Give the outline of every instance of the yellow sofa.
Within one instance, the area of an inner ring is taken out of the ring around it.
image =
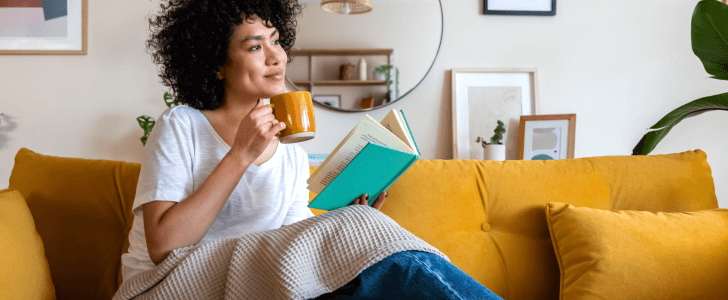
[[[559,277],[569,258],[561,258],[555,253],[546,210],[549,203],[556,202],[604,210],[630,210],[654,212],[689,212],[718,208],[711,170],[702,151],[696,150],[682,153],[646,156],[615,156],[546,161],[419,160],[389,189],[389,197],[382,210],[402,226],[448,255],[453,263],[504,299],[557,299],[565,284]],[[54,291],[57,299],[110,299],[120,283],[120,257],[128,247],[127,236],[133,219],[130,211],[140,168],[139,163],[47,156],[22,148],[17,154],[7,190],[0,193],[25,198],[44,249],[51,278],[43,291]],[[42,267],[36,276],[42,281]],[[564,208],[551,206],[552,211]]]

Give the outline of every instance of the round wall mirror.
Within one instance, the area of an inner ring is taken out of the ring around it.
[[[324,11],[320,6],[320,1],[299,0],[305,6],[297,21],[297,36],[295,44],[290,52],[292,61],[287,65],[286,78],[288,89],[310,91],[315,102],[330,109],[347,112],[366,111],[383,107],[402,99],[419,85],[429,72],[439,52],[443,29],[443,15],[440,0],[372,0],[372,11],[360,14],[337,14]]]

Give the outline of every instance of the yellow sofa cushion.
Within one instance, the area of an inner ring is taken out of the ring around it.
[[[24,148],[17,153],[8,186],[17,190],[23,195],[36,222],[36,229],[44,245],[58,299],[111,299],[121,281],[120,270],[121,263],[120,258],[128,244],[127,236],[133,221],[131,210],[140,168],[139,164],[116,161],[59,157],[39,154]]]
[[[728,209],[714,209],[689,212],[656,213],[644,211],[594,209],[562,203],[549,203],[546,207],[546,216],[553,245],[560,268],[560,299],[728,299]]]
[[[52,282],[49,265],[45,255],[42,241],[35,228],[33,217],[23,197],[18,191],[7,189],[0,191],[0,299],[56,299],[55,290]]]

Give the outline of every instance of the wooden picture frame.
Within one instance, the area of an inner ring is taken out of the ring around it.
[[[520,120],[519,143],[518,159],[527,160],[536,160],[569,159],[574,158],[576,114],[556,114],[554,115],[541,115],[521,116]]]
[[[483,145],[475,142],[478,136],[489,141],[497,124],[497,120],[504,121],[506,128],[506,132],[502,141],[506,148],[506,159],[517,160],[519,116],[536,114],[536,106],[538,99],[538,78],[537,69],[533,68],[452,68],[452,115],[453,159],[484,159]]]
[[[338,108],[340,108],[340,100],[341,96],[339,95],[314,95],[312,99],[322,105],[327,105],[331,107]]]
[[[501,0],[483,0],[483,13],[486,15],[519,15],[542,16],[555,16],[556,12],[556,0],[537,0],[523,1]]]
[[[5,13],[0,11],[0,15],[4,15],[5,23],[0,19],[0,55],[87,55],[88,47],[88,0],[65,0],[65,11],[66,15],[62,15],[65,21],[62,21],[58,18],[42,20],[44,13],[47,18],[47,7],[41,7],[37,6],[27,7],[29,5],[37,5],[41,3],[46,6],[53,1],[26,1],[22,10],[7,6]],[[24,32],[26,36],[3,36],[2,32],[11,32],[16,35],[20,32]],[[14,27],[6,22],[20,21],[19,27]],[[29,25],[25,23],[29,20],[35,22],[40,15],[41,21]],[[64,24],[66,31],[58,29],[59,24]],[[51,36],[45,36],[48,32],[52,32]],[[64,7],[60,5],[55,11]],[[12,9],[13,14],[7,13]],[[38,13],[36,9],[43,10]],[[42,25],[44,20],[46,27]],[[59,32],[65,32],[64,36]]]

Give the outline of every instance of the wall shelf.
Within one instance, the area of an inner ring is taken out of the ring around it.
[[[366,90],[364,89],[356,89],[363,87],[377,87],[375,86],[387,87],[387,82],[384,80],[374,80],[370,79],[366,80],[353,79],[349,80],[340,80],[338,78],[320,78],[314,79],[314,67],[317,63],[314,57],[333,57],[356,56],[362,57],[373,56],[382,56],[386,58],[386,64],[391,65],[394,59],[394,49],[381,49],[375,48],[371,49],[291,49],[288,54],[292,57],[299,56],[307,57],[308,63],[308,75],[306,80],[291,80],[294,85],[307,88],[312,95],[316,97],[315,87],[350,87],[349,91],[358,90]],[[389,98],[393,97],[393,91],[389,91]],[[342,103],[347,102],[346,97],[342,97]],[[362,99],[372,99],[371,95]],[[390,81],[390,85],[395,82]],[[322,88],[321,90],[326,90],[326,88]]]
[[[290,49],[290,55],[295,56],[389,56],[393,54],[393,49]]]
[[[375,86],[379,85],[384,86],[387,82],[383,80],[364,80],[366,81],[358,80],[321,80],[319,81],[315,81],[311,82],[307,81],[293,81],[293,83],[297,85],[310,86]]]
[[[386,81],[382,80],[313,80],[313,57],[318,56],[387,56],[387,65],[392,63],[394,49],[290,49],[290,56],[307,56],[309,65],[308,68],[309,72],[308,76],[308,80],[297,80],[292,82],[297,85],[311,86],[367,86],[386,85]]]

